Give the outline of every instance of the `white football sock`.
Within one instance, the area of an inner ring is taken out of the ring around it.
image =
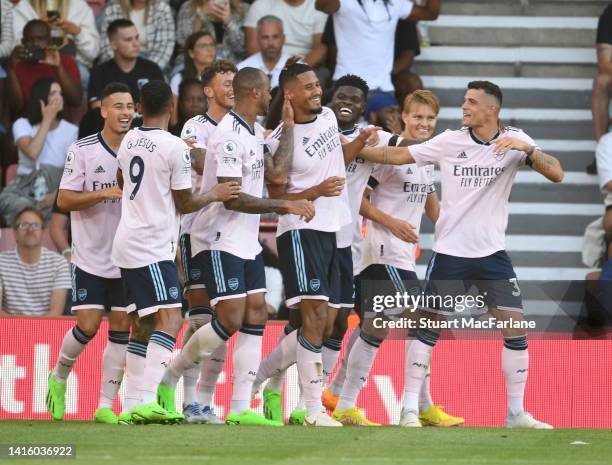
[[[210,356],[221,344],[225,343],[230,336],[220,323],[215,319],[209,324],[203,326],[196,331],[184,347],[178,356],[174,358],[163,377],[162,383],[170,387],[175,387],[179,379],[189,368],[198,367],[203,359]]]
[[[307,411],[307,415],[310,415],[322,412],[323,408],[321,398],[323,389],[322,368],[322,361],[320,348],[313,345],[299,333],[298,338],[299,341],[296,352],[298,375],[300,384],[302,387]]]
[[[336,396],[339,396],[342,389],[343,384],[346,378],[346,374],[348,361],[348,358],[353,347],[361,332],[361,329],[358,325],[353,331],[350,336],[347,342],[345,349],[344,355],[342,359],[340,368],[338,370],[329,386],[331,393]]]
[[[59,382],[65,383],[71,370],[79,355],[85,348],[87,344],[94,336],[88,336],[80,330],[79,326],[74,326],[65,334],[53,374]]]
[[[293,410],[294,411],[298,412],[306,409],[306,406],[302,387],[299,383],[299,396],[298,401],[296,405]]]
[[[205,406],[212,406],[213,398],[216,385],[220,374],[224,368],[227,351],[227,343],[220,346],[207,358],[201,363],[200,372],[199,399],[199,403]]]
[[[198,401],[196,389],[200,369],[198,366],[187,369],[183,375],[183,386],[184,396],[183,405],[188,405]],[[185,346],[193,334],[201,327],[212,319],[212,315],[208,314],[195,314],[189,316],[189,322],[182,339],[182,346],[185,347]]]
[[[347,366],[347,374],[340,394],[340,398],[336,407],[337,410],[341,411],[354,408],[358,395],[367,379],[378,350],[380,342],[378,341],[374,344],[364,341],[362,332],[362,336],[354,344],[349,355]]]
[[[111,407],[122,383],[126,361],[126,354],[129,332],[120,332],[110,331],[109,340],[103,352],[102,365],[102,376],[100,389],[99,408]],[[123,342],[112,342],[120,340]]]
[[[524,396],[525,388],[528,376],[528,372],[529,358],[527,349],[523,350],[514,350],[504,347],[502,350],[502,368],[506,382],[509,414],[514,415],[521,413],[524,409]]]
[[[418,411],[419,403],[419,397],[422,385],[424,381],[429,368],[430,359],[433,346],[424,343],[417,339],[408,344],[406,350],[405,381],[403,407],[410,410]]]
[[[271,375],[267,384],[266,389],[277,391],[282,391],[283,386],[286,376],[286,370],[282,370],[278,372]],[[276,346],[280,345],[284,338],[293,331],[293,330],[289,324],[287,324],[278,339]]]
[[[147,348],[147,344],[140,341],[130,340],[126,354],[126,367],[124,379],[125,387],[125,392],[122,407],[122,412],[129,412],[140,403],[140,399],[138,391],[139,380],[143,376],[144,372]]]
[[[253,385],[253,392],[258,391],[263,383],[272,376],[283,372],[297,361],[297,331],[294,330],[282,340],[268,356],[262,362],[259,367],[255,381]]]
[[[418,400],[419,408],[419,412],[423,412],[430,408],[434,405],[431,397],[430,386],[430,367],[428,367],[427,372],[423,381],[419,394],[419,402]],[[407,354],[409,347],[415,340],[407,340],[406,353]]]
[[[145,405],[156,401],[157,397],[157,389],[169,364],[173,349],[176,341],[174,337],[162,331],[156,330],[151,336],[147,350],[144,375],[141,377],[138,389],[141,399],[142,404]]]
[[[322,350],[322,356],[323,370],[324,382],[327,382],[331,375],[337,363],[340,352],[342,341],[340,340],[330,338],[323,343]]]
[[[234,414],[239,414],[250,408],[251,395],[256,373],[261,361],[261,351],[264,329],[264,325],[244,325],[239,332],[233,352],[233,386],[230,412]]]

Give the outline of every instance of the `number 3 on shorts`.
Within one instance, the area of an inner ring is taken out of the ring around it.
[[[517,278],[512,278],[508,280],[513,286],[514,288],[512,292],[512,295],[516,297],[520,296],[521,295],[521,291],[519,287]]]

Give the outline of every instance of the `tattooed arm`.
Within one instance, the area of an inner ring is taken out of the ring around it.
[[[233,210],[245,213],[256,214],[273,212],[279,214],[293,214],[301,216],[310,221],[314,216],[315,210],[312,202],[305,200],[287,200],[263,198],[257,197],[241,192],[237,197],[224,202],[224,206],[229,210]],[[218,177],[218,183],[234,182],[240,184],[241,178],[234,178]]]
[[[280,137],[278,147],[274,155],[268,153],[264,154],[264,173],[265,179],[268,184],[279,185],[286,184],[287,180],[287,175],[292,163],[294,147],[294,114],[290,99],[286,97],[283,104],[282,113],[283,124],[280,128]]]
[[[538,148],[521,139],[509,137],[503,137],[498,139],[493,140],[492,143],[496,145],[496,152],[502,154],[510,150],[517,150],[525,152],[527,155],[526,164],[539,173],[554,183],[561,182],[564,176],[564,171],[558,159],[544,152]]]

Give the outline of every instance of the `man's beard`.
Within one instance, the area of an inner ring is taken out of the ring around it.
[[[311,109],[310,108],[309,113],[315,115],[322,113],[323,109],[323,108],[321,105],[319,108],[315,109]]]

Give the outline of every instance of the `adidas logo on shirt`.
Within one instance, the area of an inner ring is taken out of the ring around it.
[[[411,168],[407,168],[406,173],[407,174],[413,174],[413,170],[412,172]]]
[[[467,159],[467,156],[465,152],[463,151],[457,155],[457,159]]]
[[[302,142],[303,145],[309,144],[308,143],[310,139],[311,138],[305,137],[303,137]]]
[[[104,168],[100,165],[97,165],[99,166],[95,169],[94,173],[98,174],[101,173],[105,173],[105,172]]]

